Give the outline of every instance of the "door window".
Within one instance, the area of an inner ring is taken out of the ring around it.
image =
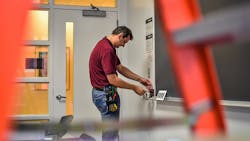
[[[49,2],[49,0],[33,0],[33,3],[38,4],[48,4]]]
[[[73,44],[74,38],[74,23],[72,22],[67,22],[65,23],[66,27],[66,114],[69,115],[74,115],[73,106],[73,73],[74,69],[73,71],[74,65],[73,67],[74,62],[73,58],[74,50],[74,42]]]
[[[15,88],[15,89],[18,93],[18,98],[16,101],[19,103],[16,103],[17,108],[16,113],[18,115],[30,115],[44,114],[48,114],[48,83],[16,83]]]
[[[113,7],[113,8],[117,6],[117,0],[54,0],[55,5],[67,5],[82,6],[90,6],[90,4],[93,4],[94,6],[101,7]]]
[[[22,48],[22,55],[20,59],[19,66],[17,70],[17,82],[15,86],[15,90],[18,96],[17,102],[17,106],[15,114],[18,115],[30,115],[49,114],[49,105],[48,101],[49,81],[48,77],[49,75],[49,48],[50,46],[48,33],[49,27],[48,29],[49,17],[49,11],[43,10],[29,10],[27,30],[29,30],[24,38],[28,41]]]
[[[27,31],[25,39],[28,40],[47,40],[49,39],[48,34],[48,24],[49,12],[45,10],[30,10],[28,15],[27,30]]]
[[[23,49],[23,53],[21,59],[20,66],[17,71],[18,75],[18,77],[48,77],[48,46],[44,46],[39,45],[35,46],[25,46]]]

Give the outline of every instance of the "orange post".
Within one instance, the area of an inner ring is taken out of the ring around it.
[[[28,9],[32,1],[26,0],[1,0],[0,5],[0,14],[1,20],[0,24],[1,29],[0,36],[1,49],[0,54],[0,83],[1,81],[0,90],[0,97],[1,95],[0,101],[1,105],[0,112],[0,140],[2,141],[7,140],[10,124],[10,120],[9,118],[12,113],[13,103],[13,98],[14,94],[12,90],[13,85],[15,81],[15,77],[16,69],[19,57],[22,44],[22,39],[24,31],[24,25]]]
[[[188,114],[192,114],[196,113],[196,117],[194,122],[191,126],[195,135],[212,135],[221,133],[225,133],[225,127],[223,111],[220,105],[219,101],[221,98],[221,94],[216,72],[213,63],[212,57],[210,52],[210,48],[205,45],[178,45],[173,37],[173,32],[177,30],[188,26],[192,24],[201,18],[197,3],[195,0],[156,0],[156,4],[159,11],[163,27],[168,43],[167,48],[170,54],[172,65],[173,65],[178,85],[184,101],[184,107]],[[197,112],[198,107],[206,104],[211,106],[203,109]]]

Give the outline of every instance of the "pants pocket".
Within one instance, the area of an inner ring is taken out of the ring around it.
[[[108,107],[106,101],[106,94],[104,93],[99,93],[97,94],[93,93],[93,101],[97,108],[101,113],[102,114],[106,114],[108,111]]]

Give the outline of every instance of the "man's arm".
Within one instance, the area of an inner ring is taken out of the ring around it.
[[[152,85],[150,81],[149,80],[142,77],[136,74],[130,70],[126,67],[121,64],[120,63],[117,67],[118,72],[124,76],[128,78],[139,82],[145,86],[150,87],[148,86],[152,87]]]
[[[120,63],[117,67],[118,72],[124,76],[130,79],[137,81],[139,81],[141,77],[138,75],[134,73],[126,67],[121,64]]]
[[[125,81],[118,77],[117,76],[116,74],[111,74],[107,75],[107,78],[110,84],[120,88],[130,89],[137,93],[139,95],[143,95],[145,92],[145,90],[141,87],[137,85],[132,84]]]

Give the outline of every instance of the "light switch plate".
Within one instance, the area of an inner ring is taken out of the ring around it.
[[[164,101],[163,100],[165,99],[167,92],[167,90],[159,90],[157,96],[156,95],[156,100]]]

